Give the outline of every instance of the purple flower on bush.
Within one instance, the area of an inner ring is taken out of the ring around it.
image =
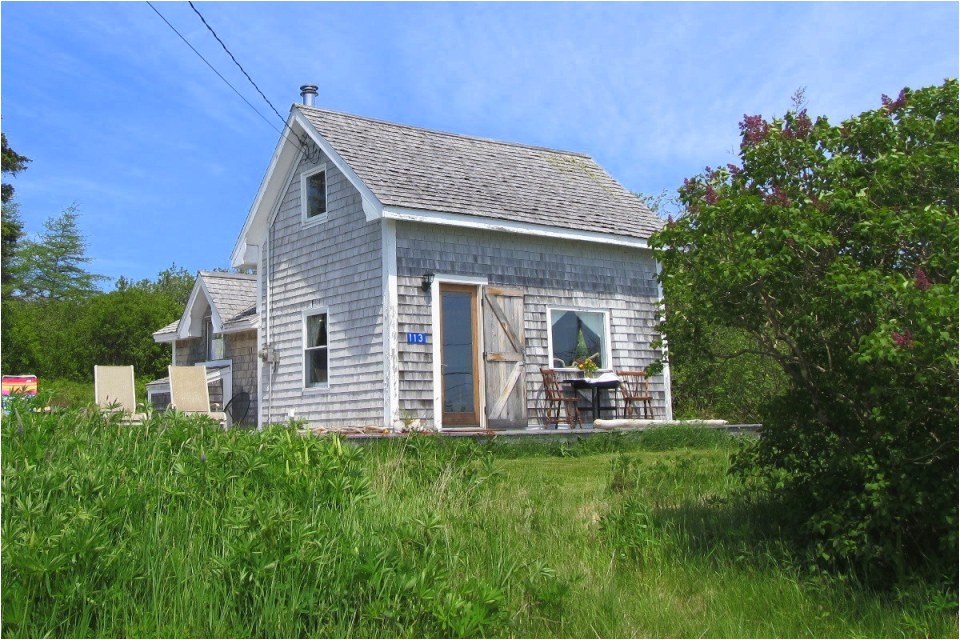
[[[668,228],[672,228],[675,226],[675,222],[672,215],[668,215],[667,221],[666,224]]]
[[[736,177],[740,171],[740,168],[736,165],[729,162],[726,166],[730,173],[731,177]]]
[[[774,186],[773,191],[765,197],[765,204],[776,205],[786,207],[790,205],[790,201],[788,195],[778,186]]]
[[[711,205],[716,204],[719,198],[716,192],[712,186],[708,185],[706,189],[704,197],[706,202]]]
[[[812,122],[805,109],[798,113],[793,122],[791,127],[795,138],[804,138],[812,131]]]
[[[896,100],[892,100],[885,94],[881,96],[881,101],[888,114],[894,113],[906,105],[907,100],[906,89],[901,89]]]
[[[902,348],[911,348],[913,343],[912,334],[911,330],[907,330],[902,333],[895,331],[891,331],[891,338],[896,346]]]
[[[928,278],[927,275],[922,267],[917,267],[914,272],[915,286],[921,291],[926,291],[931,287],[931,283]]]
[[[769,130],[769,125],[760,115],[748,116],[745,113],[743,121],[739,124],[742,137],[741,150],[750,146],[754,146],[762,141],[767,137]]]

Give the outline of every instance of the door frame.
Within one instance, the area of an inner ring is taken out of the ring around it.
[[[478,387],[479,397],[477,409],[480,429],[486,429],[486,413],[484,409],[486,402],[484,368],[481,362],[483,347],[482,304],[483,287],[487,286],[489,280],[485,277],[478,277],[436,273],[431,288],[431,331],[433,351],[433,403],[434,427],[438,430],[444,430],[443,419],[443,396],[441,358],[442,340],[441,342],[440,284],[464,285],[476,288],[477,302],[474,322],[478,332],[475,338],[475,358],[477,358],[477,373],[475,383]],[[454,425],[445,429],[457,429]]]

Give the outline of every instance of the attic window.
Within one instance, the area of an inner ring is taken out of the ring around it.
[[[304,222],[317,222],[325,220],[327,215],[327,185],[325,168],[323,167],[302,175],[302,217]]]

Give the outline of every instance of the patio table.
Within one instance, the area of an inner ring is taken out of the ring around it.
[[[595,378],[574,378],[565,380],[573,389],[578,390],[589,389],[592,394],[592,404],[593,420],[599,419],[601,410],[612,410],[616,413],[617,409],[616,405],[612,406],[601,407],[600,400],[600,393],[604,390],[618,390],[621,384],[620,379],[612,375],[605,375]]]

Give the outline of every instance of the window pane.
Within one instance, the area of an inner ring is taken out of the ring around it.
[[[327,346],[326,321],[326,314],[319,314],[307,317],[307,337],[306,346],[309,347]]]
[[[328,379],[328,372],[327,349],[324,348],[306,350],[306,359],[305,363],[307,375],[307,386],[313,386],[327,383]]]
[[[326,212],[326,199],[325,176],[325,171],[311,175],[307,180],[307,193],[308,203],[307,216],[312,217],[322,214]]]
[[[470,413],[474,412],[474,353],[472,313],[472,294],[458,291],[444,291],[442,295],[442,351],[442,366],[444,411]]]
[[[599,312],[551,310],[551,324],[553,351],[552,358],[552,366],[560,366],[561,359],[564,366],[572,366],[574,361],[579,358],[592,356],[599,367],[606,367],[603,349],[604,341],[604,314]]]

